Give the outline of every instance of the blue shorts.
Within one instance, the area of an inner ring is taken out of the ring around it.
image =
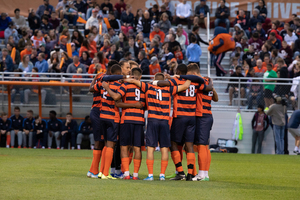
[[[95,141],[104,141],[103,135],[100,129],[100,109],[96,107],[92,108],[92,109],[90,113],[90,117],[92,125],[94,138]]]
[[[144,146],[144,129],[142,124],[133,124],[125,123],[120,125],[120,146],[134,146],[139,147]]]
[[[213,124],[213,119],[212,115],[206,115],[204,113],[202,117],[196,117],[196,125],[195,140],[195,144],[199,145],[209,145],[210,132]]]
[[[171,128],[171,141],[182,144],[186,142],[194,142],[195,133],[196,125],[196,117],[186,116],[188,117],[181,117],[173,118],[173,120]]]
[[[117,142],[118,138],[119,128],[119,123],[116,123],[112,120],[105,120],[100,118],[100,130],[104,137],[105,142],[106,141]]]
[[[153,147],[157,147],[159,142],[161,148],[166,147],[170,147],[171,145],[170,138],[170,134],[169,125],[167,121],[152,120],[148,120],[146,136],[146,146]]]

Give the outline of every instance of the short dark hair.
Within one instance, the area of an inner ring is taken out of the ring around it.
[[[155,74],[155,80],[158,76],[162,76],[164,79],[164,74],[159,72]]]
[[[273,32],[271,32],[270,35],[271,36],[275,37],[277,35]]]
[[[55,115],[56,116],[57,115],[56,111],[52,110],[48,113]]]
[[[144,58],[146,55],[145,51],[140,51],[140,52]]]
[[[158,9],[158,5],[156,4],[154,4],[153,7],[154,8]]]
[[[193,34],[190,39],[190,43],[195,43],[197,40],[195,36]]]
[[[37,67],[33,67],[32,70],[36,70],[34,71],[38,72],[38,68]]]
[[[288,31],[293,32],[294,31],[293,28],[289,27],[288,30]]]
[[[20,12],[20,9],[18,8],[17,7],[14,11],[14,13],[19,12]]]
[[[142,74],[142,70],[139,68],[134,68],[131,70],[131,74],[134,75],[141,76]]]
[[[19,110],[20,112],[20,107],[16,106],[15,105],[14,110]]]
[[[124,56],[125,57],[127,57],[131,55],[131,51],[130,53],[129,51],[125,53]]]
[[[254,32],[253,34],[253,38],[259,38],[259,33],[258,32]]]
[[[87,121],[90,117],[88,114],[85,118],[85,121]]]
[[[112,66],[111,69],[111,74],[116,74],[117,72],[121,72],[122,71],[120,65],[118,64],[116,64]]]
[[[187,71],[187,66],[184,64],[179,64],[177,67],[176,71],[180,72],[181,75],[186,75]]]
[[[278,55],[278,50],[277,49],[273,49],[272,52],[272,53],[276,58]]]
[[[33,118],[38,119],[39,117],[39,115],[37,115]]]
[[[72,114],[73,113],[69,112],[65,115],[69,115],[72,116]]]
[[[261,104],[256,107],[263,109],[261,110],[264,110],[264,105]]]
[[[195,30],[199,29],[199,25],[198,27],[197,25],[193,27],[192,31],[197,31]]]
[[[125,63],[129,63],[128,62],[127,60],[124,60],[119,62],[119,66],[122,68],[125,64]]]
[[[111,30],[113,30],[113,28],[108,28],[108,32]]]
[[[257,25],[262,25],[262,23],[261,22],[257,22]]]
[[[192,63],[187,66],[187,71],[191,71],[199,74],[200,72],[200,68],[199,67],[196,63]]]
[[[31,110],[28,110],[26,111],[30,113],[33,114],[33,111]]]
[[[241,69],[243,68],[239,65],[237,66],[236,67],[236,71],[237,69]]]
[[[268,67],[273,67],[272,64],[267,64]]]

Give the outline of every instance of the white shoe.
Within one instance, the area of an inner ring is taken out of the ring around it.
[[[42,145],[42,149],[45,149],[44,145],[43,147]]]
[[[6,145],[6,148],[10,148],[10,146],[8,145]]]
[[[156,147],[155,150],[156,151],[160,151],[160,147]]]
[[[91,145],[91,150],[94,150],[94,145]]]
[[[33,149],[36,149],[36,146],[34,146]]]
[[[192,181],[200,181],[205,178],[203,177],[201,177],[201,176],[197,174],[193,179],[192,177]]]
[[[76,149],[74,148],[76,147],[72,147],[72,150]]]
[[[89,171],[88,170],[87,177],[92,178],[98,178],[98,174],[96,175],[92,173]]]

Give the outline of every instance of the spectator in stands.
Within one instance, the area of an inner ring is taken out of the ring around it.
[[[135,42],[133,37],[129,37],[129,41],[128,42],[129,46],[123,50],[125,51],[123,52],[131,52],[131,53],[133,60],[137,60],[139,51],[138,47],[135,45]]]
[[[9,148],[9,146],[11,142],[11,137],[10,133],[11,129],[11,120],[10,120],[5,112],[3,112],[1,113],[0,126],[0,141],[1,139],[1,138],[6,136],[6,148]]]
[[[286,123],[285,115],[286,113],[286,104],[285,106],[282,102],[282,99],[279,95],[277,98],[276,96],[276,100],[275,104],[272,104],[268,110],[267,109],[266,114],[272,117],[273,130],[274,132],[276,148],[276,154],[284,154],[284,131]]]
[[[8,17],[6,13],[1,13],[0,24],[0,31],[4,31],[5,29],[9,27],[9,22],[10,22],[12,21],[10,17],[9,16]]]
[[[249,20],[247,16],[245,14],[244,10],[239,10],[239,14],[237,16],[235,20],[235,24],[239,24],[240,26],[245,32],[248,38],[249,38],[250,34],[249,29],[248,31],[249,25]]]
[[[138,55],[138,57],[141,70],[142,68],[143,74],[143,75],[147,75],[151,74],[149,72],[149,67],[150,63],[148,59],[147,60],[145,51],[140,51]]]
[[[293,19],[293,25],[292,23],[291,28],[295,31],[300,28],[300,18],[296,17]]]
[[[43,73],[47,73],[48,71],[48,64],[46,60],[45,59],[45,54],[43,53],[39,53],[38,57],[38,61],[35,63],[35,67],[38,69],[38,72]]]
[[[159,21],[160,14],[158,5],[156,4],[154,4],[148,11],[150,15],[150,16],[155,22],[156,23],[160,22]]]
[[[119,62],[121,58],[121,56],[119,52],[117,50],[116,44],[112,44],[110,48],[110,50],[107,55],[107,59],[111,61],[111,60],[115,60]]]
[[[137,13],[136,13],[134,21],[135,25],[136,29],[137,28],[137,24],[138,24],[141,19],[142,21],[143,15],[143,10],[141,9],[137,9]]]
[[[113,6],[110,2],[109,0],[103,0],[105,1],[101,4],[100,8],[103,14],[103,15],[107,17],[109,13],[109,12],[113,11]]]
[[[18,33],[16,29],[16,27],[13,21],[11,21],[6,29],[5,28],[4,34],[6,41],[7,42],[8,42],[8,38],[11,36],[13,36],[14,40],[14,41],[18,42],[19,40]]]
[[[253,30],[255,29],[258,22],[263,23],[265,21],[264,17],[260,16],[259,14],[259,10],[256,8],[255,8],[252,13],[253,13],[253,15],[249,22],[249,25],[252,31]]]
[[[79,54],[77,50],[76,49],[75,43],[71,43],[72,55],[72,56],[76,56],[74,55],[79,56]]]
[[[20,15],[20,9],[18,8],[17,7],[14,11],[15,16],[13,20],[12,20],[15,24],[16,25],[16,29],[18,29],[18,32],[21,33],[23,32],[21,30],[24,28],[28,27],[26,21],[25,17]]]
[[[231,106],[232,105],[233,95],[236,92],[240,92],[240,97],[243,98],[245,97],[245,87],[243,84],[239,89],[238,84],[234,83],[230,83],[229,86],[229,106]],[[239,82],[239,78],[238,80],[237,77],[244,77],[242,73],[242,68],[241,66],[237,66],[236,68],[236,72],[231,75],[230,77],[233,77],[230,80],[230,82]],[[245,82],[247,80],[240,80],[241,82]]]
[[[42,30],[44,34],[48,34],[48,33],[52,28],[53,30],[53,26],[50,22],[49,24],[49,20],[48,16],[44,16],[42,17],[41,30]]]
[[[62,121],[56,118],[56,113],[53,109],[51,112],[50,110],[49,117],[50,119],[48,121],[48,149],[51,149],[52,145],[52,140],[54,134],[56,142],[57,149],[60,149],[60,133],[62,129]]]
[[[263,43],[259,37],[259,33],[258,32],[254,32],[252,35],[252,36],[248,42],[248,44],[253,46],[254,47],[254,51],[260,51],[263,44]]]
[[[197,43],[196,37],[192,36],[190,41],[190,45],[187,48],[186,52],[186,56],[188,60],[189,64],[193,63],[197,64],[200,69],[200,56],[202,55],[202,51],[200,47]]]
[[[14,69],[12,68],[14,68],[13,61],[10,55],[9,54],[8,50],[7,48],[3,48],[1,52],[0,53],[0,64],[2,61],[3,67],[1,67],[3,71],[4,70],[6,72],[13,72]]]
[[[86,19],[87,8],[88,5],[86,1],[82,0],[75,0],[73,4],[76,9],[77,9],[78,13],[78,15],[84,19]]]
[[[32,46],[30,41],[27,41],[25,48],[23,51],[21,51],[20,55],[21,61],[25,55],[31,55],[32,53]]]
[[[287,32],[290,27],[289,23],[285,23],[284,26],[284,30],[283,28],[280,32],[280,36],[282,37],[283,40],[287,34]]]
[[[131,13],[132,9],[132,6],[128,4],[127,6],[126,4],[126,11],[122,12],[121,17],[121,22],[122,26],[129,28],[129,27],[132,28],[133,28],[134,20],[134,16],[132,12]],[[128,32],[128,29],[127,30]]]
[[[15,55],[16,56],[12,57],[14,68],[14,69],[18,68],[20,61],[20,52],[16,49],[14,44],[8,43],[6,46],[8,50],[9,55],[13,56],[11,55],[13,54],[11,54],[14,47],[15,49]]]
[[[58,57],[58,55],[56,51],[52,51],[50,54],[50,58],[47,60],[49,71],[51,70],[54,64],[59,65],[60,61]]]
[[[255,8],[259,10],[259,15],[265,18],[264,19],[268,18],[267,17],[268,12],[266,6],[265,1],[263,0],[259,0],[259,5],[255,7]]]
[[[253,101],[256,100],[256,105],[257,103],[259,107],[259,105],[264,103],[263,96],[263,85],[259,84],[255,84],[261,81],[258,80],[256,79],[255,78],[250,86],[249,94],[247,96],[248,101],[248,105],[247,109],[252,109],[253,105]]]
[[[68,66],[71,64],[72,64],[73,61],[71,57],[70,59],[67,53],[68,52],[63,52],[62,54],[62,58],[64,58],[64,60],[63,64],[61,68],[61,72],[66,73],[67,71]],[[59,61],[62,62],[62,61],[63,60]]]
[[[74,44],[75,43],[76,48],[79,49],[81,46],[83,42],[83,38],[84,39],[80,32],[78,30],[74,30],[73,33],[72,38],[71,36],[71,40]]]
[[[298,38],[295,33],[294,33],[292,28],[288,28],[287,33],[284,38],[284,42],[285,40],[289,46],[293,47],[293,45]]]
[[[269,33],[269,39],[271,43],[272,41],[272,44],[273,48],[278,49],[282,48],[281,47],[281,40],[276,37],[278,34],[274,32],[271,31],[270,35]]]
[[[256,66],[254,68],[255,72],[255,76],[258,77],[263,77],[265,73],[267,70],[267,68],[262,65],[262,60],[260,59],[258,59],[256,63]]]
[[[67,113],[66,118],[67,119],[63,121],[62,125],[62,129],[61,133],[62,137],[61,145],[61,149],[65,149],[64,148],[66,144],[66,140],[69,138],[71,138],[71,147],[73,151],[75,148],[76,139],[77,133],[77,123],[76,121],[72,119],[72,113]]]
[[[264,113],[264,106],[262,105],[258,105],[257,111],[254,115],[252,121],[252,127],[253,131],[252,140],[252,153],[255,154],[256,150],[256,141],[257,143],[257,153],[259,154],[261,153],[262,143],[264,139],[264,134],[267,129],[268,129],[269,125],[269,120],[268,116]]]
[[[13,85],[15,86],[11,86],[11,105],[14,105],[15,97],[15,96],[18,92],[20,95],[20,105],[23,105],[24,101],[24,88],[26,88],[22,85]],[[14,74],[15,79],[14,77],[13,81],[21,81],[23,80],[18,77],[21,77],[21,74]],[[14,72],[22,72],[22,70],[20,69],[15,69]]]
[[[46,45],[42,43],[41,43],[38,51],[38,55],[40,53],[44,53],[45,55],[45,60],[46,60],[50,57],[50,53],[47,49],[46,51]]]
[[[180,43],[181,49],[184,50],[186,49],[186,39],[187,39],[185,35],[183,33],[183,29],[180,25],[180,27],[177,27],[176,37],[176,41]]]
[[[22,128],[24,118],[20,115],[20,109],[17,105],[14,109],[14,115],[11,116],[10,119],[12,123],[11,126],[11,148],[14,148],[15,144],[15,136],[17,136],[18,140],[18,148],[21,148],[22,142],[22,136],[23,126]]]
[[[99,25],[97,17],[98,10],[94,9],[92,11],[92,16],[88,19],[86,24],[85,25],[85,29],[88,30],[92,30],[90,29],[94,26],[99,27]]]
[[[51,15],[55,10],[53,6],[49,4],[49,0],[44,0],[44,4],[39,6],[36,12],[36,15],[40,17],[41,19],[44,14],[45,10],[49,12],[49,15]]]
[[[138,23],[136,29],[137,27],[137,32],[142,32],[144,37],[149,38],[150,33],[152,32],[153,26],[155,21],[151,19],[148,11],[145,11],[142,18]]]
[[[163,51],[163,55],[160,61],[160,65],[162,68],[163,70],[165,67],[165,65],[169,65],[171,60],[174,58],[174,54],[173,53],[169,51],[169,43],[164,43],[162,46]],[[167,66],[168,68],[169,70],[169,66]],[[175,59],[174,59],[175,61],[177,60]]]
[[[120,32],[118,38],[119,38],[119,42],[117,44],[118,48],[119,47],[118,51],[123,52],[124,48],[126,48],[128,45],[128,40],[126,36],[123,32]]]
[[[278,53],[278,49],[273,49],[271,52],[271,62],[274,68],[275,63],[276,65],[277,62],[278,57],[279,59]]]
[[[82,73],[86,73],[86,66],[85,66],[79,62],[79,58],[78,56],[74,56],[73,59],[73,63],[70,64],[67,69],[66,73],[77,73],[77,69],[80,68],[82,69]]]
[[[195,16],[199,19],[198,24],[199,25],[204,23],[206,28],[207,26],[207,13],[209,13],[209,8],[206,4],[206,0],[200,0],[200,3],[197,7],[196,5],[195,12]]]
[[[69,21],[67,19],[63,19],[61,22],[61,24],[58,28],[58,33],[60,33],[60,34],[65,30],[69,29],[69,25],[68,27]]]
[[[59,1],[56,7],[56,12],[60,15],[58,16],[62,19],[60,20],[64,19],[64,12],[67,6],[69,6],[70,2],[66,0],[61,0],[63,1]]]
[[[30,29],[33,31],[35,31],[35,30],[40,28],[41,23],[41,19],[37,16],[36,15],[33,9],[31,8],[30,7],[29,12],[28,21]]]
[[[293,59],[294,59],[298,56],[300,55],[300,38],[299,38],[295,41],[294,46],[294,50],[293,48],[294,52],[294,56]]]
[[[159,64],[158,60],[156,56],[153,56],[150,61],[149,69],[150,75],[155,75],[157,73],[161,72],[161,68]]]
[[[31,40],[34,46],[37,48],[39,47],[41,43],[45,43],[45,41],[43,37],[43,34],[41,30],[36,30],[35,29],[34,34],[31,38]]]
[[[23,133],[22,131],[23,137],[23,148],[27,148],[27,137],[28,139],[28,147],[31,148],[32,148],[33,136],[33,123],[34,119],[33,118],[33,112],[32,110],[28,110],[26,114],[26,117],[23,122]]]
[[[60,21],[57,17],[57,13],[56,12],[52,12],[51,14],[51,18],[49,19],[49,23],[51,23],[53,27],[53,29],[57,29],[59,27],[60,23]]]
[[[86,140],[89,139],[90,143],[90,148],[93,149],[94,149],[94,142],[95,144],[94,138],[92,126],[91,121],[89,116],[86,116],[84,121],[79,125],[77,139],[77,149],[80,150],[81,148],[82,140]]]
[[[92,60],[89,55],[88,51],[84,51],[82,54],[82,58],[81,56],[79,62],[87,68],[91,65]]]
[[[173,17],[172,13],[168,10],[167,9],[165,5],[164,3],[160,8],[159,17],[158,19],[159,21],[163,13],[166,13],[168,15],[169,21],[173,22],[171,21],[173,21]]]
[[[282,47],[279,51],[279,56],[284,59],[285,63],[288,65],[292,62],[293,52],[289,45],[288,45],[286,41],[282,41]]]
[[[91,40],[94,42],[93,39],[94,38],[93,35],[89,34],[89,38],[88,39],[84,39],[81,47],[79,53],[79,57],[82,57],[82,53],[85,51],[88,51],[91,58],[94,58],[95,53],[97,53],[96,45],[95,47],[93,44],[91,46],[91,42],[88,41]]]
[[[46,120],[41,119],[41,118],[38,114],[35,118],[33,125],[33,147],[35,150],[38,146],[39,149],[42,145],[42,149],[46,149],[45,148],[47,141],[48,134],[47,131],[47,124]]]
[[[180,47],[180,51],[181,49],[180,44],[175,40],[176,38],[176,34],[174,33],[172,34],[171,34],[169,39],[170,39],[169,43],[168,44],[169,48],[169,52],[172,52],[173,54],[173,48],[179,46]]]
[[[78,13],[77,8],[73,5],[75,4],[71,4],[74,2],[70,2],[72,3],[68,3],[70,4],[68,5],[62,10],[63,16],[66,19],[70,22],[72,22],[74,27],[76,26],[77,21],[78,17]]]
[[[198,26],[194,26],[191,33],[189,33],[188,38],[190,42],[192,36],[195,36],[197,41],[197,43],[200,47],[201,46],[200,43],[200,42],[204,44],[209,45],[208,42],[206,42],[203,40],[202,39],[199,35],[199,33],[198,35],[200,27]]]
[[[190,19],[191,13],[192,15],[192,10],[190,9],[192,9],[190,4],[189,3],[188,5],[186,0],[182,0],[182,3],[181,3],[177,5],[176,14],[176,27],[178,24],[182,24],[182,22],[188,23],[188,29],[191,29],[191,25],[192,23]]]
[[[265,105],[267,108],[271,105],[273,104],[273,92],[275,88],[275,85],[273,84],[265,84],[264,87],[264,97]],[[263,82],[269,82],[273,83],[277,82],[273,80],[269,80],[269,78],[277,78],[277,74],[273,69],[272,71],[272,66],[271,64],[267,64],[267,70],[264,75],[264,79]]]
[[[110,12],[108,17],[111,28],[113,28],[114,31],[118,34],[121,30],[121,24],[119,20],[115,18],[114,12]]]
[[[164,2],[163,6],[165,6],[166,10],[170,12],[173,17],[175,14],[175,7],[171,0],[164,0]]]
[[[253,45],[249,45],[248,47],[248,51],[243,55],[243,60],[248,59],[253,59],[255,51],[254,53],[254,46]]]
[[[116,3],[114,7],[117,12],[116,13],[117,18],[120,19],[120,17],[123,11],[126,11],[126,5],[124,1],[125,0],[118,0],[120,1]]]
[[[119,42],[119,38],[117,34],[116,36],[116,33],[114,29],[113,28],[109,28],[108,31],[108,33],[110,37],[110,42],[113,44],[117,44]]]
[[[150,36],[149,38],[151,42],[155,37],[156,35],[160,35],[159,36],[161,39],[161,43],[162,43],[164,42],[165,34],[164,32],[160,30],[160,28],[159,24],[156,23],[152,26],[154,27],[152,33],[151,31]]]
[[[22,60],[23,61],[19,63],[19,67],[18,68],[22,70],[24,73],[28,73],[32,72],[33,66],[34,65],[30,62],[30,58],[29,55],[24,55]]]
[[[264,29],[262,29],[262,23],[261,22],[257,22],[256,27],[252,32],[252,33],[257,32],[259,33],[259,36],[262,41],[265,41],[266,39],[266,35],[265,37],[266,33]]]
[[[228,18],[229,18],[230,14],[230,9],[225,5],[226,1],[227,0],[222,0],[220,1],[220,5],[217,9],[215,14],[216,16],[215,22],[214,20],[215,27],[219,26],[219,23],[225,23],[226,25],[227,32],[229,32],[230,24],[230,22]]]
[[[158,25],[161,31],[162,30],[166,36],[166,34],[167,34],[169,30],[172,26],[171,27],[171,22],[170,22],[167,14],[165,13],[163,13],[160,18],[160,20],[158,24]],[[160,34],[160,36],[162,40],[164,39]]]
[[[28,32],[24,31],[22,31],[22,37],[18,42],[17,49],[21,52],[25,49],[26,43],[30,41],[28,40],[29,36]]]

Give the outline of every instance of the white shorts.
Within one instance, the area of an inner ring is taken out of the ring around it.
[[[300,137],[300,128],[294,129],[295,128],[290,128],[288,129],[290,133],[291,133],[294,138],[296,137]]]

